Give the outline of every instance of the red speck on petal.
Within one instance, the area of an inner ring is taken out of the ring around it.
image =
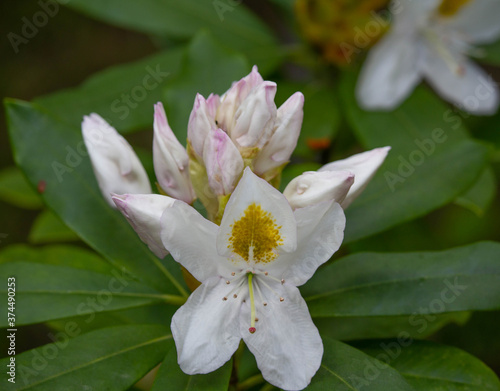
[[[256,328],[254,327],[250,327],[249,330],[250,333],[253,334],[256,332]]]
[[[46,182],[44,180],[40,180],[38,183],[37,187],[37,191],[41,194],[45,192],[46,186]]]

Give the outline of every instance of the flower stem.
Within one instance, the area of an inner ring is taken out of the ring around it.
[[[264,382],[263,376],[260,373],[249,378],[237,385],[237,391],[245,391],[254,387],[255,386],[260,384]]]

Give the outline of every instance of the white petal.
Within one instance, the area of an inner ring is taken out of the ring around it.
[[[244,168],[244,163],[239,151],[230,138],[222,129],[214,129],[208,133],[204,148],[203,158],[207,173],[210,186],[216,195],[226,195],[231,194]]]
[[[493,42],[498,39],[500,32],[500,24],[498,19],[500,14],[500,2],[497,0],[477,0],[471,1],[462,8],[456,16],[450,18],[449,27],[454,29],[460,32],[466,41],[471,43],[484,44]]]
[[[126,218],[137,233],[143,242],[147,244],[151,251],[160,258],[164,258],[169,252],[163,246],[160,234],[161,232],[161,224],[160,220],[163,213],[168,207],[172,206],[175,200],[169,197],[155,194],[126,194],[124,195],[113,195],[112,199],[120,211]]]
[[[180,201],[175,201],[171,207],[165,210],[161,218],[161,238],[163,244],[177,262],[184,266],[198,281],[203,282],[210,277],[215,276],[224,276],[227,278],[235,268],[230,261],[218,255],[216,248],[216,238],[219,226],[207,220],[202,216],[192,207]]]
[[[382,147],[354,155],[348,158],[327,164],[319,169],[318,172],[329,171],[334,171],[349,170],[355,175],[354,183],[350,189],[345,199],[340,203],[345,210],[362,192],[366,187],[384,161],[391,147]]]
[[[478,66],[464,57],[461,60],[461,73],[452,72],[444,60],[433,52],[429,52],[424,68],[425,76],[430,84],[440,96],[468,112],[475,114],[486,115],[490,115],[495,113],[499,104],[499,93],[498,88],[488,75]]]
[[[276,106],[274,102],[277,86],[275,82],[265,81],[256,87],[239,106],[234,116],[234,127],[230,134],[232,139],[239,145],[246,148],[253,147],[262,148],[269,140],[272,134],[273,127],[277,112]]]
[[[198,374],[205,374],[216,370],[229,360],[238,347],[241,338],[239,334],[239,312],[240,302],[236,300],[223,301],[222,298],[229,292],[224,280],[218,277],[213,277],[205,282],[192,293],[188,300],[173,316],[171,326],[172,334],[176,344],[178,355],[178,362],[182,370],[189,375]]]
[[[194,201],[195,197],[194,191],[189,176],[189,158],[185,149],[177,139],[170,127],[162,104],[160,102],[155,105],[154,126],[153,153],[154,168],[157,179],[161,188],[170,196],[190,204]]]
[[[277,109],[277,117],[274,125],[275,129],[273,134],[268,142],[259,153],[254,162],[254,168],[257,174],[263,174],[286,163],[289,159],[297,144],[303,120],[303,113],[304,97],[302,93],[296,92],[285,102]]]
[[[305,172],[299,176],[291,180],[283,192],[293,209],[301,208],[318,203],[331,200],[340,203],[344,200],[355,180],[354,174],[350,171],[336,171],[310,172]]]
[[[240,320],[240,331],[246,344],[255,357],[259,368],[265,380],[277,387],[286,390],[302,390],[309,384],[312,378],[320,367],[323,353],[323,346],[321,338],[311,318],[306,304],[296,287],[286,286],[276,287],[285,299],[282,303],[277,299],[269,300],[266,307],[259,305],[256,314],[259,320],[256,324],[256,330],[254,334],[249,334],[250,310],[248,301],[242,308]],[[272,293],[264,286],[260,286],[264,296],[274,297]]]
[[[356,96],[360,107],[369,110],[390,110],[394,108],[407,98],[421,79],[421,44],[416,35],[398,33],[393,30],[371,49],[361,71],[356,88]]]
[[[82,130],[83,138],[89,154],[95,175],[102,193],[108,203],[113,207],[116,207],[111,198],[111,193],[122,194],[130,193],[131,194],[151,193],[151,187],[146,172],[132,148],[122,136],[102,118],[97,114],[94,113],[89,116],[85,116],[82,125]]]
[[[319,266],[329,260],[333,254],[337,251],[341,244],[343,239],[346,220],[342,207],[337,203],[329,201],[298,209],[294,213],[297,222],[298,236],[297,251],[287,254],[281,254],[277,260],[269,264],[266,269],[272,276],[280,280],[283,279],[288,283],[297,286],[303,285],[315,272]]]
[[[231,250],[228,246],[228,240],[231,236],[232,226],[234,222],[240,220],[249,206],[253,204],[259,205],[266,212],[270,213],[276,224],[276,226],[280,226],[280,235],[284,243],[278,246],[278,250],[286,252],[294,251],[296,247],[297,231],[295,220],[291,207],[285,197],[277,190],[264,180],[258,177],[247,166],[242,177],[235,190],[232,194],[226,206],[217,237],[217,249],[219,254],[223,256],[232,256]],[[259,229],[258,226],[253,229]]]

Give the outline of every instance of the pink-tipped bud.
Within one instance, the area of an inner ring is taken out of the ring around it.
[[[319,203],[324,201],[328,201],[332,200],[339,203],[343,201],[354,182],[354,174],[348,171],[336,171],[328,172],[306,172],[295,178],[288,184],[283,193],[289,202],[293,209],[301,208]]]
[[[274,82],[265,81],[252,90],[252,91],[237,109],[234,119],[234,127],[231,133],[231,138],[240,146],[246,148],[253,147],[262,148],[269,140],[272,134],[277,113],[276,106],[274,102],[277,86]]]
[[[261,175],[288,162],[297,144],[303,120],[303,115],[304,97],[302,93],[296,92],[284,103],[280,107],[277,111],[277,117],[274,126],[274,131],[269,142],[265,145],[256,158],[254,162],[254,166],[255,172]]]
[[[226,133],[220,129],[215,129],[210,131],[206,139],[204,150],[203,158],[208,177],[209,184],[215,194],[220,195],[226,195],[232,193],[243,170],[244,166],[243,160],[237,148]]]
[[[211,114],[211,113],[218,100],[212,97],[208,103],[203,96],[197,93],[193,108],[190,115],[188,126],[188,140],[196,154],[201,158],[203,155],[203,149],[206,137],[210,130],[216,128],[215,119]]]
[[[146,172],[134,151],[126,140],[98,114],[93,113],[88,116],[84,116],[82,124],[82,135],[90,157],[95,176],[101,191],[107,202],[114,208],[115,206],[111,198],[111,193],[151,193],[151,186]]]
[[[318,171],[321,172],[349,170],[354,174],[356,179],[354,184],[350,189],[345,199],[341,204],[344,209],[348,207],[362,192],[366,187],[384,161],[391,147],[382,147],[351,156],[351,157],[345,159],[332,162],[320,168]]]
[[[195,194],[189,176],[189,157],[184,147],[180,144],[169,125],[167,119],[162,103],[158,102],[155,106],[154,122],[153,157],[155,174],[159,184],[164,191],[170,196],[190,204],[195,200]]]
[[[131,194],[119,195],[113,194],[112,199],[117,207],[137,233],[143,242],[147,244],[151,251],[160,258],[164,258],[168,253],[162,243],[161,236],[161,216],[166,209],[173,205],[175,200],[172,198],[155,194]]]

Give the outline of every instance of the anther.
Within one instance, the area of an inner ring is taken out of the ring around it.
[[[263,302],[263,306],[267,306],[267,302]]]
[[[264,275],[267,276],[268,274],[267,270],[265,273],[264,271]]]
[[[284,284],[285,282],[285,281],[283,278],[281,281],[282,286]]]
[[[222,301],[223,299],[223,301],[227,301],[227,297],[223,297]]]
[[[233,297],[236,298],[237,298],[237,294],[234,294]]]
[[[255,318],[255,321],[258,322],[259,320],[259,318]]]
[[[233,272],[232,271],[231,276],[235,276],[235,272]]]
[[[285,299],[282,297],[280,297],[280,302],[283,302]]]
[[[228,280],[227,279],[226,284],[230,284],[230,281]]]

